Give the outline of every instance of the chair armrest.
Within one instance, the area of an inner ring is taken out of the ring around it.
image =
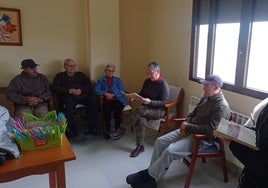
[[[186,120],[186,118],[174,117],[173,119],[172,117],[172,122],[174,122],[174,126],[176,129],[180,128],[181,121],[182,122]]]
[[[54,106],[54,99],[55,98],[51,97],[48,102],[49,104],[49,110],[53,110]]]
[[[198,134],[194,134],[194,138],[198,139],[202,139],[209,138],[213,135]]]
[[[14,119],[15,111],[15,103],[13,101],[9,101],[10,105],[10,112],[9,112],[11,117],[13,117]]]
[[[165,104],[165,107],[168,108],[169,108],[177,104],[178,102],[178,100],[176,100],[176,101],[168,103]]]
[[[186,118],[174,117],[173,120],[175,122],[181,122],[186,120]]]

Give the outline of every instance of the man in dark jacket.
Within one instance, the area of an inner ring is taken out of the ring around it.
[[[14,102],[15,108],[15,117],[21,116],[24,112],[31,113],[38,117],[43,117],[47,114],[48,110],[48,101],[51,97],[50,85],[48,79],[42,74],[37,72],[37,68],[38,64],[37,64],[31,59],[26,59],[21,62],[21,69],[23,70],[20,74],[13,78],[9,84],[8,89],[6,96],[8,100]]]
[[[64,62],[64,67],[65,71],[57,74],[54,78],[52,86],[52,91],[57,94],[62,102],[63,110],[67,118],[68,126],[69,128],[67,132],[67,136],[74,139],[79,140],[80,138],[78,135],[77,127],[76,126],[77,122],[75,118],[75,109],[77,104],[81,104],[85,106],[87,111],[88,125],[88,131],[85,132],[85,134],[97,134],[98,132],[97,128],[98,124],[98,110],[97,101],[90,79],[83,73],[76,70],[76,62],[72,59],[66,59]]]

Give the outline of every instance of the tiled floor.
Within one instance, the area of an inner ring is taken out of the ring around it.
[[[128,174],[147,168],[150,161],[151,154],[154,141],[159,133],[152,131],[147,131],[146,146],[145,144],[146,151],[136,158],[130,158],[129,154],[135,146],[135,137],[133,134],[128,132],[124,137],[117,141],[108,140],[104,140],[102,136],[88,136],[86,141],[82,143],[71,143],[76,154],[77,160],[66,163],[66,179],[68,188],[130,188],[125,179]],[[238,181],[238,175],[235,173],[229,172],[229,183],[223,183],[223,176],[217,160],[208,159],[206,164],[203,164],[198,160],[191,183],[190,187],[195,188],[235,188]],[[158,188],[181,188],[183,187],[187,171],[187,168],[185,164],[179,161],[174,161],[167,172],[158,180]],[[48,174],[44,175],[36,175],[27,177],[7,183],[0,184],[0,188],[48,188]]]

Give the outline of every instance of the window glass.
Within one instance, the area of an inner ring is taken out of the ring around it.
[[[211,73],[219,75],[223,79],[224,83],[223,88],[231,91],[261,99],[268,97],[267,71],[268,69],[268,54],[267,50],[268,40],[268,0],[193,0],[193,22],[192,27],[193,34],[191,52],[190,79],[196,81]]]
[[[267,49],[266,45],[268,44],[268,22],[254,22],[252,28],[252,33],[251,42],[250,53],[249,58],[248,73],[246,84],[247,87],[250,88],[268,92],[267,76],[268,72],[268,56]]]
[[[200,25],[199,34],[198,50],[198,54],[197,61],[198,62],[197,67],[197,77],[204,78],[205,76],[206,61],[207,49],[207,43],[208,37],[207,39],[208,33],[208,24],[206,25]]]
[[[228,83],[233,84],[235,83],[236,64],[237,60],[237,54],[238,44],[240,24],[238,23],[231,23],[227,24],[217,24],[216,29],[215,47],[214,60],[213,69],[213,73],[221,76],[222,80]]]

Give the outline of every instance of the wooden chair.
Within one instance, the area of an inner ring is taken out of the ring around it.
[[[184,188],[188,188],[190,184],[194,169],[195,163],[198,158],[201,158],[203,163],[207,162],[206,161],[206,158],[217,157],[221,159],[221,164],[224,180],[224,182],[228,182],[228,175],[226,159],[225,155],[224,142],[221,138],[216,137],[215,139],[215,143],[211,146],[205,149],[200,149],[201,140],[211,137],[211,135],[198,134],[194,134],[194,136],[195,142],[193,152],[187,157],[183,157],[183,161],[189,168],[187,176],[185,182]],[[180,123],[186,119],[184,118],[173,118],[173,120],[177,126],[178,128],[180,124]]]
[[[167,104],[164,106],[167,108],[165,117],[160,121],[164,123],[163,132],[166,133],[168,132],[168,128],[169,124],[173,122],[173,118],[181,113],[182,101],[184,96],[184,92],[183,88],[178,87],[170,85],[169,87],[170,89],[169,99]]]
[[[13,117],[15,116],[15,103],[13,101],[9,101],[10,105],[11,105],[10,116]],[[50,98],[48,102],[48,109],[49,111],[53,110],[53,103],[54,99],[52,98]]]
[[[62,98],[58,95],[59,94],[54,93],[52,99],[53,103],[50,105],[53,105],[52,109],[54,109],[58,112],[57,113],[65,111],[64,110],[64,106]],[[79,118],[83,118],[85,119],[87,118],[87,114],[85,113],[86,107],[85,109],[85,105],[81,104],[77,104],[75,108],[76,114]]]
[[[131,105],[131,101],[129,101],[129,104],[124,107],[122,111],[121,117],[121,121],[123,121],[124,118],[126,118],[131,115],[131,114],[133,110],[132,106]],[[102,117],[103,112],[102,114],[103,110],[103,96],[98,96],[99,104],[100,104],[101,116],[102,118],[100,119],[104,120],[103,115]],[[102,130],[104,134],[105,130],[104,132],[105,129],[104,124],[106,123],[102,122],[101,125],[102,123]]]
[[[183,88],[182,88],[175,86],[170,85],[169,88],[170,89],[168,102],[169,103],[165,104],[166,110],[167,108],[164,118],[157,120],[150,120],[147,122],[151,128],[156,126],[150,126],[153,124],[159,124],[159,127],[162,122],[164,125],[164,126],[159,128],[158,131],[163,131],[163,133],[167,133],[169,128],[169,124],[172,123],[173,123],[173,118],[179,115],[180,114],[180,110],[182,106],[182,101],[184,96],[184,92]]]
[[[8,87],[0,87],[0,105],[1,105],[8,109],[10,114],[10,116],[14,117],[13,115],[14,109],[13,105],[6,99],[6,94]]]
[[[6,95],[8,88],[9,87],[0,87],[0,103],[1,101],[0,105],[2,105],[6,107],[9,111],[11,117],[14,117],[15,113],[15,105],[13,101],[9,101],[6,99]],[[48,100],[49,106],[49,110],[52,110],[53,108],[54,99],[51,97],[49,101]]]

